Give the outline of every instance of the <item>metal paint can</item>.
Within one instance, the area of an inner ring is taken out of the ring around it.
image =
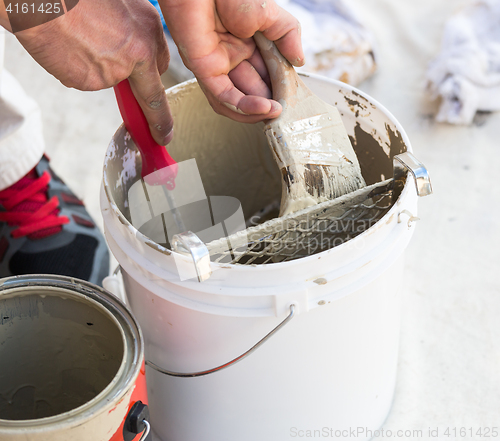
[[[84,441],[136,441],[146,439],[149,428],[142,334],[136,321],[124,304],[105,290],[87,282],[62,276],[34,275],[0,279],[0,441]]]

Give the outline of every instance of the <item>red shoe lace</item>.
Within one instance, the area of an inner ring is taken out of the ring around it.
[[[48,199],[47,191],[51,176],[47,170],[38,178],[34,169],[19,181],[8,188],[0,192],[0,204],[4,207],[6,211],[0,211],[0,222],[7,222],[10,226],[17,225],[18,227],[11,232],[11,237],[16,238],[27,236],[32,239],[39,239],[56,234],[62,230],[62,225],[66,224],[70,222],[69,218],[65,216],[60,216],[59,200],[57,196]]]

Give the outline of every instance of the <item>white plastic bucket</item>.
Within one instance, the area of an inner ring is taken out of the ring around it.
[[[366,430],[375,430],[381,426],[390,410],[396,377],[403,268],[403,253],[414,231],[406,215],[415,216],[417,198],[414,183],[408,179],[396,203],[378,223],[354,239],[327,251],[294,261],[256,266],[221,265],[212,263],[213,274],[206,282],[180,281],[172,253],[143,236],[127,221],[127,191],[138,178],[140,167],[135,147],[122,126],[115,134],[106,155],[101,203],[105,232],[110,248],[120,264],[130,305],[144,332],[146,359],[166,370],[183,373],[202,371],[224,364],[245,352],[288,316],[291,304],[295,305],[295,316],[268,341],[243,360],[223,370],[199,377],[177,378],[147,367],[148,389],[153,431],[164,441],[282,441],[309,435],[349,439],[354,431],[357,439],[369,439],[372,435]],[[178,162],[196,157],[207,194],[238,197],[246,217],[281,196],[280,173],[273,161],[261,125],[243,125],[217,115],[211,110],[195,81],[189,81],[167,91],[176,124],[176,135],[168,150]],[[341,83],[313,75],[304,77],[306,84],[326,101],[338,106],[354,143],[367,185],[391,177],[393,156],[412,149],[403,128],[385,108],[361,92]]]

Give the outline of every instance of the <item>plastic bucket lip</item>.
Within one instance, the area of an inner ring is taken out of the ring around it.
[[[59,431],[64,427],[68,428],[79,425],[100,413],[104,412],[113,407],[123,399],[129,391],[130,385],[134,384],[140,373],[144,359],[144,342],[142,332],[136,320],[121,301],[101,288],[86,281],[64,276],[40,275],[27,275],[0,279],[0,298],[28,294],[33,291],[45,288],[64,296],[89,302],[98,308],[104,315],[115,323],[122,337],[124,347],[123,356],[119,369],[108,385],[96,396],[84,404],[66,412],[44,418],[24,420],[10,420],[0,419],[0,434],[11,431],[17,434],[19,430],[30,429],[48,430],[56,425]]]
[[[136,229],[118,208],[110,191],[110,185],[108,181],[106,172],[107,164],[106,159],[103,170],[103,182],[104,192],[111,209],[122,224],[126,226],[139,240],[159,253],[166,255],[175,254],[175,258],[190,262],[190,258],[181,254],[175,252],[155,242]],[[312,78],[332,84],[359,95],[387,116],[395,126],[401,136],[407,151],[413,152],[409,139],[403,127],[390,111],[376,100],[367,94],[356,88],[348,84],[313,73],[299,73],[299,75]],[[317,254],[303,257],[298,260],[302,262],[309,261],[333,252],[342,252],[350,242],[362,240],[380,225],[384,224],[395,214],[398,204],[408,195],[409,187],[413,184],[407,179],[403,189],[397,200],[390,209],[378,222],[355,238],[351,240]],[[254,272],[257,270],[262,272],[275,271],[278,265],[282,268],[290,267],[297,264],[297,260],[282,262],[256,265],[242,265],[210,262],[217,268],[229,268],[244,272],[250,271]],[[166,92],[174,93],[190,85],[197,83],[197,79],[191,79],[168,88]],[[125,130],[124,124],[121,124],[115,133],[114,136],[120,131]]]

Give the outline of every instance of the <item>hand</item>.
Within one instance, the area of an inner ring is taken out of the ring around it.
[[[159,0],[169,30],[178,47],[185,65],[195,74],[201,87],[215,111],[238,121],[251,123],[277,117],[281,112],[281,106],[278,102],[271,100],[270,84],[266,67],[252,37],[256,31],[261,30],[268,39],[274,41],[283,55],[295,66],[304,65],[304,57],[300,39],[300,25],[294,17],[281,8],[272,0]]]
[[[173,122],[160,76],[167,68],[169,61],[168,49],[159,16],[154,7],[145,0],[80,0],[76,6],[64,15],[47,23],[14,34],[25,48],[37,62],[66,86],[86,91],[102,89],[112,87],[125,78],[129,78],[132,89],[148,121],[152,135],[159,144],[166,145],[172,138]]]

